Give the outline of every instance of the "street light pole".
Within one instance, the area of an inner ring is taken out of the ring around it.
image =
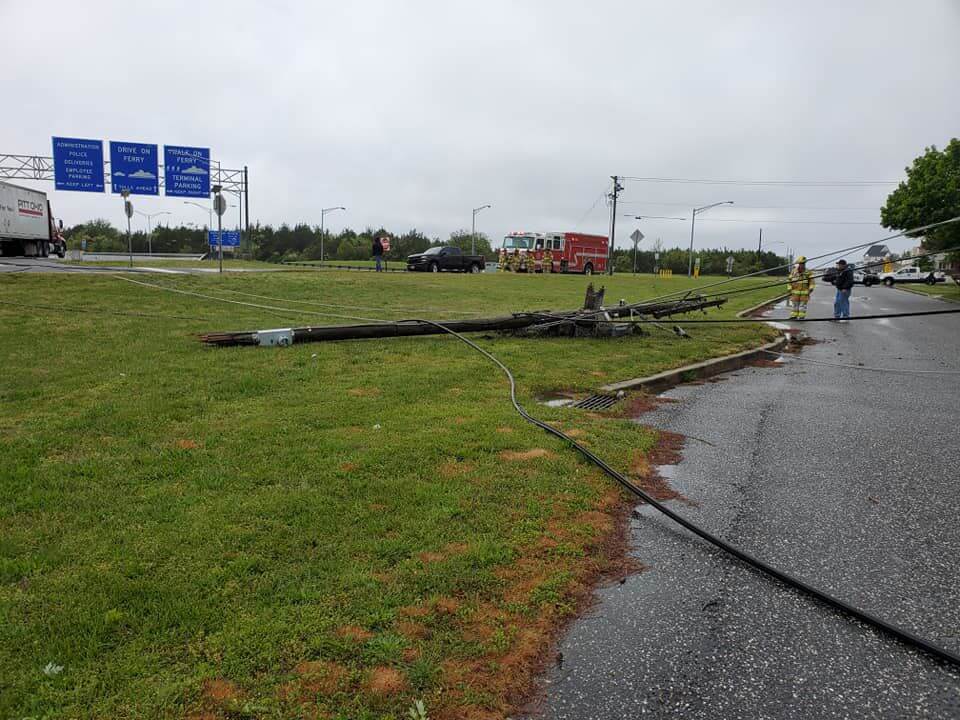
[[[475,224],[475,220],[477,213],[485,209],[491,208],[492,206],[488,204],[473,209],[472,214],[471,234],[472,244],[472,250],[471,254],[476,256],[476,243]]]
[[[651,219],[674,220],[685,221],[685,218],[662,216],[643,216],[628,214],[624,216],[631,217],[638,221],[645,219]],[[633,273],[636,274],[637,270],[637,248],[638,244],[635,240],[634,244],[633,265]]]
[[[325,214],[338,210],[346,210],[346,207],[335,207],[325,208],[321,209],[321,257],[320,259],[321,265],[324,261],[324,250],[325,228]]]
[[[169,215],[173,213],[167,211],[163,211],[155,213],[147,213],[140,211],[135,211],[136,213],[146,218],[148,223],[148,254],[152,255],[152,218],[162,215]]]
[[[182,201],[186,204],[192,205],[197,207],[207,212],[208,212],[208,229],[212,229],[212,217],[213,211],[211,207],[208,207],[199,203],[190,201]]]
[[[733,205],[735,201],[724,201],[693,209],[691,220],[691,228],[690,245],[688,257],[688,278],[692,276],[693,260],[694,238],[695,221],[696,215],[717,206],[729,204],[729,205]]]

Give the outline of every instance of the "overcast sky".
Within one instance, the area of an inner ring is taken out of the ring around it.
[[[396,2],[52,3],[44,11],[35,3],[0,0],[0,27],[5,28],[0,152],[51,155],[51,135],[209,147],[224,167],[249,166],[251,220],[320,223],[320,207],[342,205],[349,210],[327,215],[328,227],[419,229],[434,237],[470,226],[471,208],[490,202],[477,227],[497,239],[510,230],[608,232],[610,176],[777,181],[895,181],[927,144],[942,146],[960,131],[960,0],[702,1]],[[618,222],[618,245],[639,225],[621,213],[685,217],[687,221],[641,220],[646,245],[659,236],[666,246],[688,244],[690,207],[726,200],[736,203],[697,216],[697,246],[755,247],[760,227],[771,250],[793,249],[808,254],[883,237],[878,211],[893,184],[842,188],[626,182]],[[117,196],[53,191],[53,183],[41,183],[67,225],[98,216],[125,223]],[[173,222],[205,222],[206,214],[177,198],[135,197],[137,210],[170,211]],[[842,224],[783,223],[787,221],[833,221]]]

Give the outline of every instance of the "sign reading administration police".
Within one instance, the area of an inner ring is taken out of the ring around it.
[[[234,247],[239,248],[240,244],[240,234],[239,230],[222,230],[222,247]],[[208,230],[209,245],[215,248],[220,246],[220,242],[218,238],[220,231],[214,230]]]
[[[164,145],[164,154],[165,196],[208,198],[210,193],[210,148],[200,148]]]
[[[101,140],[52,137],[55,187],[58,190],[96,192],[105,192],[104,171],[103,145]]]
[[[148,144],[110,141],[111,184],[113,193],[119,193],[125,190],[132,194],[159,195],[158,162],[158,146]]]

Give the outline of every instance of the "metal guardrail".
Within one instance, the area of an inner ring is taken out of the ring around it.
[[[293,266],[308,267],[314,269],[348,270],[357,271],[367,271],[376,272],[376,266],[358,266],[337,264],[325,263],[314,263],[285,261],[280,264]],[[406,272],[406,268],[390,268],[384,263],[383,272]]]

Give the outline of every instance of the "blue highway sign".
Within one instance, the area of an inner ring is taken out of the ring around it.
[[[208,198],[210,193],[210,148],[200,148],[164,145],[164,154],[165,196]]]
[[[235,247],[239,248],[240,244],[240,230],[222,230],[222,247]],[[219,246],[218,234],[218,230],[208,230],[209,245],[215,248]]]
[[[110,141],[111,182],[113,194],[126,190],[132,194],[151,195],[159,195],[158,156],[158,145]]]
[[[54,165],[55,188],[59,190],[97,192],[105,192],[103,148],[102,141],[98,140],[52,137]]]

